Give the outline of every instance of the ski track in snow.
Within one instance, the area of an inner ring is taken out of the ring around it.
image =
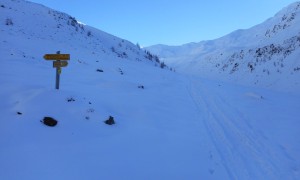
[[[290,173],[288,178],[287,176],[285,167],[280,167],[282,157],[287,161],[293,161],[282,151],[272,151],[272,149],[277,147],[266,139],[261,133],[252,128],[252,127],[248,122],[246,115],[244,115],[235,107],[231,105],[222,97],[216,92],[206,88],[200,82],[190,78],[190,83],[187,89],[195,105],[202,117],[203,124],[207,131],[208,136],[213,144],[218,157],[220,157],[221,163],[225,169],[230,179],[296,179],[296,172],[292,176]],[[213,157],[213,153],[209,156]]]

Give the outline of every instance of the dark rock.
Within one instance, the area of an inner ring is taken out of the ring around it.
[[[107,125],[111,125],[115,124],[114,118],[111,116],[109,116],[109,119],[105,121],[104,121]]]
[[[143,89],[144,89],[144,86],[143,85],[139,85],[138,88]]]
[[[22,115],[22,113],[21,112],[17,112],[18,115]]]
[[[50,117],[44,117],[43,121],[40,121],[43,123],[48,126],[49,126],[53,127],[57,125],[58,121]]]
[[[98,69],[95,71],[100,72],[105,72],[101,69]]]

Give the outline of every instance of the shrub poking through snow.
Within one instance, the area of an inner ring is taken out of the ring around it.
[[[12,19],[8,18],[7,17],[5,25],[6,24],[8,26],[12,26],[13,24],[13,23]]]
[[[125,74],[124,73],[120,67],[118,70],[121,75]]]
[[[44,117],[43,121],[40,121],[43,123],[48,126],[54,127],[55,126],[56,126],[58,121],[54,119],[51,117]]]
[[[68,103],[69,102],[74,102],[76,100],[72,97],[66,99]]]
[[[111,125],[115,124],[114,118],[111,116],[110,115],[108,120],[104,121],[106,123],[104,124]]]

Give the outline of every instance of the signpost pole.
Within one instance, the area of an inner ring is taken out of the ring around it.
[[[60,67],[56,67],[56,89],[58,90],[59,89],[60,77],[61,70]],[[58,50],[56,54],[60,54],[60,50],[59,52]],[[58,62],[60,62],[59,60]]]
[[[61,68],[59,67],[57,67],[56,70],[56,87],[55,85],[56,89],[59,89],[60,79]]]

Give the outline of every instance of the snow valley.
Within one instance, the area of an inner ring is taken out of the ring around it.
[[[0,105],[0,179],[114,179],[286,179],[300,179],[300,158],[299,124],[300,94],[296,91],[295,78],[286,87],[291,91],[285,92],[272,87],[266,88],[249,83],[245,86],[225,81],[221,78],[208,79],[207,77],[175,72],[169,67],[157,56],[127,41],[78,22],[74,17],[37,4],[21,0],[0,0],[1,37]],[[62,54],[70,54],[69,64],[60,71],[60,90],[55,89],[55,69],[50,61],[43,60],[44,54],[55,54],[58,50]],[[51,117],[57,120],[56,126],[50,127],[40,122],[46,117]],[[109,125],[104,122],[112,118],[115,124]],[[284,67],[290,67],[288,59],[284,59]],[[219,72],[221,65],[210,70]],[[299,61],[293,60],[293,67],[298,65]],[[259,68],[257,63],[254,67],[253,74]],[[224,55],[233,53],[224,49]],[[295,70],[293,77],[300,77]],[[233,65],[239,61],[236,57]],[[285,73],[278,74],[280,78]],[[276,74],[271,72],[270,77]]]

